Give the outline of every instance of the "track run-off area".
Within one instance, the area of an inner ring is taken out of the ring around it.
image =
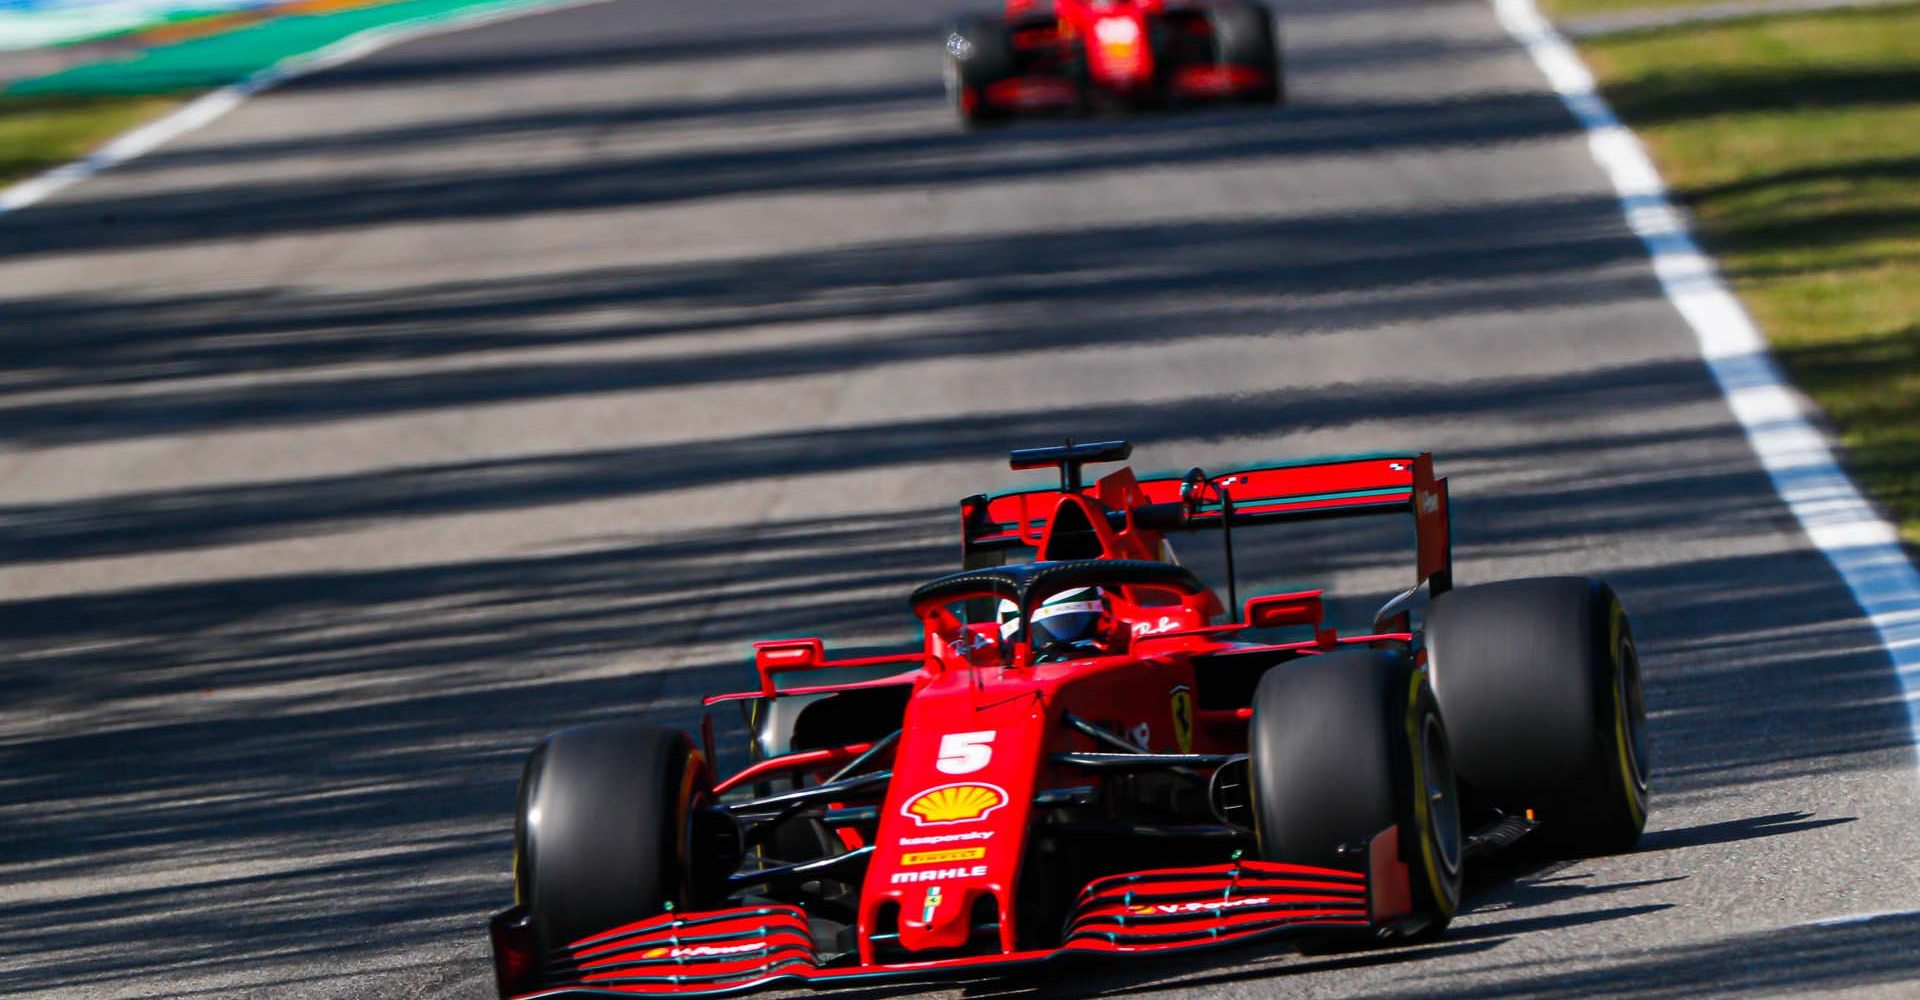
[[[939,91],[941,8],[894,0],[610,0],[411,41],[268,92],[203,128],[0,221],[0,983],[19,997],[489,998],[483,920],[508,902],[513,788],[523,754],[549,728],[629,714],[690,726],[700,694],[746,686],[748,640],[801,633],[863,643],[906,636],[905,590],[955,565],[954,500],[1011,482],[1005,449],[1075,437],[1128,437],[1143,469],[1331,452],[1430,449],[1452,484],[1457,580],[1588,572],[1611,580],[1633,615],[1648,679],[1656,807],[1640,851],[1626,857],[1503,869],[1473,881],[1463,915],[1437,944],[1329,956],[1256,947],[964,987],[966,995],[1442,998],[1909,997],[1920,974],[1919,788],[1907,705],[1877,634],[1772,486],[1568,109],[1482,1],[1316,0],[1282,5],[1293,106],[1049,122],[969,135],[955,129]],[[1406,555],[1365,534],[1261,549],[1267,579],[1312,573],[1342,594],[1388,593],[1408,574]]]

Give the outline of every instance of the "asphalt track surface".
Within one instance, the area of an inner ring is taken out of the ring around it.
[[[1459,579],[1586,571],[1612,579],[1634,615],[1648,671],[1658,805],[1638,854],[1575,864],[1511,867],[1479,881],[1447,940],[1415,949],[1304,958],[1262,947],[968,989],[969,995],[1606,998],[1911,995],[1920,967],[1914,753],[1895,681],[1847,595],[1771,492],[1562,108],[1480,3],[1321,0],[1286,7],[1294,108],[1053,122],[975,136],[954,130],[938,95],[938,14],[916,3],[843,0],[797,5],[619,0],[418,41],[268,95],[206,129],[0,224],[0,962],[6,993],[26,997],[484,998],[490,992],[481,921],[507,899],[512,790],[522,752],[549,727],[624,714],[690,722],[695,695],[745,683],[744,642],[781,633],[878,640],[902,634],[901,592],[953,563],[952,500],[1008,481],[1003,450],[1071,434],[1132,438],[1146,467],[1343,450],[1433,448],[1454,484]],[[1315,574],[1351,593],[1387,592],[1388,539],[1368,534],[1261,550],[1254,576]]]

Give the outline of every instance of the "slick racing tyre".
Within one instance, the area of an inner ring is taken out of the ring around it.
[[[1450,728],[1457,770],[1470,802],[1513,813],[1533,808],[1541,824],[1533,839],[1560,854],[1585,855],[1626,851],[1636,843],[1646,822],[1647,783],[1644,702],[1639,664],[1628,619],[1613,591],[1605,583],[1575,576],[1508,581],[1454,590],[1435,600],[1425,625],[1425,642],[1435,690]]]
[[[1270,9],[1263,4],[1247,3],[1215,8],[1208,12],[1215,44],[1215,56],[1218,65],[1248,67],[1262,70],[1268,74],[1269,84],[1241,96],[1247,103],[1284,104],[1283,69],[1274,18]]]
[[[957,18],[948,25],[944,79],[949,101],[963,124],[976,125],[1005,120],[1011,117],[1009,110],[989,103],[986,96],[989,85],[1015,76],[1016,64],[1010,29],[1004,19],[984,15],[970,15]]]
[[[551,734],[531,752],[521,779],[515,833],[515,871],[517,899],[526,907],[542,954],[550,954],[575,940],[660,913],[671,903],[683,908],[704,894],[690,854],[697,850],[694,812],[712,798],[708,766],[683,733],[634,723],[610,722],[573,727]]]
[[[1313,656],[1276,666],[1261,679],[1254,694],[1249,737],[1251,800],[1260,855],[1269,860],[1352,870],[1365,866],[1365,853],[1351,853],[1388,828],[1398,824],[1402,859],[1407,863],[1416,917],[1425,921],[1424,933],[1438,933],[1453,917],[1461,892],[1463,839],[1447,732],[1423,671],[1415,671],[1396,653],[1353,649]]]

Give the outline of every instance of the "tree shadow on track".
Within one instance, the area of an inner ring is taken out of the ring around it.
[[[10,699],[0,732],[0,884],[41,886],[0,910],[0,949],[14,989],[84,989],[138,974],[184,977],[237,973],[262,954],[386,954],[477,931],[479,915],[504,903],[513,785],[523,753],[544,730],[637,710],[664,724],[690,725],[698,693],[750,686],[745,641],[774,634],[877,631],[913,639],[901,594],[952,558],[937,532],[910,519],[853,517],[769,525],[756,532],[687,533],[581,553],[394,570],[312,574],[170,586],[110,595],[0,604],[0,662],[7,662]],[[717,646],[742,653],[689,662],[688,650]]]
[[[1546,973],[1526,962],[1515,963],[1499,978],[1473,984],[1474,996],[1512,1000],[1597,1000],[1604,998],[1641,998],[1667,1000],[1705,995],[1732,997],[1809,995],[1836,990],[1911,982],[1920,972],[1920,953],[1910,945],[1920,939],[1920,915],[1902,914],[1859,923],[1830,926],[1810,925],[1728,937],[1711,943],[1660,948],[1631,962],[1589,970],[1556,969]],[[1410,984],[1365,995],[1381,1000],[1450,996],[1458,984]]]
[[[1661,905],[1642,905],[1498,921],[1451,929],[1443,943],[1412,948],[1396,948],[1326,959],[1264,961],[1256,968],[1209,975],[1205,956],[1156,959],[1151,973],[1130,972],[1123,963],[1077,968],[1071,982],[981,984],[962,993],[968,998],[1063,1000],[1230,987],[1260,980],[1282,991],[1290,977],[1376,966],[1406,969],[1392,986],[1344,993],[1374,1000],[1420,1000],[1467,995],[1522,1000],[1642,998],[1665,1000],[1704,995],[1746,997],[1809,994],[1855,987],[1887,986],[1911,980],[1920,970],[1920,953],[1899,943],[1920,940],[1920,915],[1906,913],[1882,915],[1844,923],[1806,925],[1724,938],[1710,943],[1659,948],[1629,964],[1612,964],[1592,969],[1564,968],[1542,971],[1534,959],[1518,956],[1503,963],[1499,946],[1522,935],[1632,918],[1667,908]],[[1457,956],[1479,956],[1471,972],[1422,970],[1421,962]],[[898,992],[866,991],[862,998],[898,996]]]
[[[1418,448],[1420,420],[1470,420],[1533,428],[1574,428],[1585,416],[1613,411],[1682,412],[1717,402],[1698,362],[1687,361],[1526,380],[1319,387],[1248,396],[1030,409],[405,468],[341,476],[194,488],[0,509],[0,558],[19,564],[316,536],[415,517],[522,510],[796,476],[910,468],[930,457],[980,460],[985,487],[1004,478],[989,471],[1008,447],[1068,434],[1131,438],[1149,450],[1158,442],[1260,440],[1322,426],[1398,426],[1380,446]],[[1656,718],[1654,754],[1664,789],[1684,792],[1757,780],[1795,768],[1853,769],[1902,750],[1909,738],[1883,655],[1820,555],[1793,553],[1712,557],[1681,567],[1607,569],[1631,610],[1648,660],[1675,664],[1648,677]],[[1646,535],[1732,540],[1794,528],[1777,506],[1751,502],[1770,487],[1746,457],[1739,432],[1723,423],[1676,424],[1609,431],[1572,450],[1557,431],[1539,441],[1448,452],[1441,464],[1454,477],[1460,582],[1543,571],[1564,554]],[[0,635],[34,642],[100,627],[86,660],[112,671],[122,630],[139,631],[154,614],[200,614],[212,625],[265,599],[298,602],[312,583],[294,577],[0,606]],[[1247,540],[1243,565],[1308,566],[1329,572],[1406,564],[1393,539],[1327,535]],[[701,536],[634,554],[618,548],[575,560],[585,567],[662,559],[686,561],[721,536]],[[441,574],[438,568],[341,578],[372,596]],[[501,639],[460,644],[456,627],[427,633],[445,646],[435,655],[450,668]],[[467,580],[513,579],[521,564],[514,560],[464,569]],[[697,594],[716,579],[676,568],[669,594]],[[935,510],[901,514],[914,531],[944,531],[947,515]],[[28,665],[18,683],[59,687],[73,675]],[[1376,594],[1343,594],[1342,619],[1364,621]],[[493,651],[539,655],[551,636],[532,632]],[[885,537],[900,529],[876,514],[868,529]],[[773,567],[805,578],[807,559]],[[352,665],[315,659],[316,676]],[[1780,697],[1791,698],[1803,710],[1781,715]],[[1541,479],[1531,471],[1556,466],[1561,474]],[[617,631],[599,649],[617,649]],[[1584,558],[1569,569],[1594,571]]]
[[[642,38],[627,30],[605,30],[605,12],[591,8],[549,13],[507,29],[519,36],[509,48],[498,45],[498,37],[461,33],[415,41],[400,49],[292,82],[288,90],[320,91],[400,84],[440,84],[471,80],[497,80],[521,75],[669,64],[714,64],[729,60],[807,52],[826,58],[860,48],[915,46],[937,53],[942,40],[938,12],[910,6],[887,11],[862,10],[859,24],[833,16],[828,3],[814,3],[797,12],[759,4],[712,3],[682,6],[678,12],[656,4]],[[730,31],[714,33],[718,8],[736,8]],[[599,31],[584,31],[575,24],[602,24]]]
[[[193,165],[221,165],[317,156],[346,157],[466,143],[482,144],[523,139],[537,140],[555,133],[717,125],[737,127],[780,123],[827,112],[862,114],[927,108],[945,99],[938,80],[926,80],[878,86],[772,94],[760,93],[714,98],[691,98],[661,103],[629,100],[598,106],[574,106],[464,118],[442,118],[387,128],[373,127],[335,134],[227,142],[207,142],[158,150],[116,169],[131,174],[162,172]]]
[[[208,546],[341,530],[410,514],[446,515],[585,502],[786,476],[909,467],[928,458],[930,441],[943,459],[977,459],[990,470],[1012,442],[1037,441],[1086,430],[1147,443],[1183,426],[1214,440],[1259,436],[1273,429],[1408,418],[1436,412],[1517,420],[1560,421],[1601,401],[1674,400],[1707,392],[1692,362],[1537,379],[1457,384],[1337,385],[1227,398],[1035,408],[542,455],[409,467],[348,475],[114,495],[91,500],[0,507],[0,564]],[[1585,510],[1590,530],[1674,522],[1703,512],[1667,503],[1676,491],[1724,492],[1726,473],[1698,467],[1620,489],[1613,508]],[[1570,528],[1560,508],[1585,504],[1584,496],[1541,492],[1498,526],[1502,543],[1525,544],[1536,534],[1563,535]],[[1713,508],[1722,531],[1749,528],[1755,513],[1730,504]]]
[[[0,833],[11,849],[0,879],[53,886],[46,898],[9,906],[0,921],[0,954],[30,961],[18,985],[79,987],[141,972],[187,976],[235,973],[263,952],[324,957],[372,934],[393,953],[465,933],[502,898],[512,784],[522,751],[546,728],[650,706],[659,720],[688,722],[692,693],[746,686],[745,660],[683,659],[680,649],[778,634],[888,632],[906,627],[899,593],[951,565],[947,515],[934,510],[775,523],[744,539],[731,532],[668,533],[647,541],[602,540],[592,551],[394,570],[292,575],[0,604],[0,653],[15,701],[0,748]],[[1614,579],[1637,610],[1650,674],[1656,780],[1664,787],[1716,788],[1809,767],[1875,766],[1905,748],[1904,716],[1887,707],[1891,683],[1876,649],[1836,650],[1815,635],[1799,652],[1747,640],[1759,621],[1793,634],[1848,619],[1819,560],[1756,555]],[[1467,524],[1501,522],[1552,547],[1595,530],[1582,520],[1612,515],[1568,491],[1460,492],[1455,515]],[[1527,908],[1625,888],[1525,877],[1482,901]],[[1510,933],[1653,912],[1629,907],[1515,919],[1462,931],[1489,948]],[[907,464],[904,452],[952,429],[904,429],[894,458],[867,433],[844,452]],[[1736,720],[1771,710],[1784,685],[1797,712],[1749,732]],[[1386,549],[1307,550],[1294,555],[1366,563],[1389,559]],[[1688,490],[1696,513],[1702,492],[1751,495],[1736,478]],[[1712,593],[1712,624],[1690,620],[1689,595]],[[1827,825],[1761,816],[1757,826],[1789,833]],[[1654,850],[1704,841],[1680,831],[1648,838]],[[734,476],[774,478],[792,471],[733,465]],[[669,663],[654,671],[607,671],[602,663]],[[1753,688],[1729,685],[1719,666],[1736,676],[1767,675]],[[245,947],[224,939],[239,918],[250,927]],[[406,877],[421,884],[399,896],[379,889]],[[717,595],[709,609],[690,612],[689,595]],[[119,947],[134,929],[146,944],[136,955]],[[1595,478],[1626,475],[1626,468],[1588,465]]]
[[[1856,987],[1887,986],[1909,981],[1920,972],[1920,952],[1900,944],[1920,940],[1920,915],[1898,914],[1856,923],[1829,926],[1811,925],[1733,936],[1706,944],[1659,948],[1631,963],[1617,963],[1594,969],[1558,968],[1546,971],[1524,956],[1503,964],[1494,950],[1476,971],[1495,973],[1464,982],[1457,973],[1423,976],[1416,965],[1394,986],[1347,994],[1376,1000],[1411,1000],[1468,995],[1506,1000],[1603,1000],[1610,997],[1666,1000],[1707,995],[1733,997],[1804,995]],[[1144,986],[1069,988],[1027,994],[1038,997],[1085,997],[1126,995],[1163,987],[1191,987],[1240,982],[1249,977],[1288,973],[1289,966],[1252,973]],[[1385,962],[1415,959],[1449,948],[1488,947],[1508,939],[1504,937],[1415,951],[1385,952],[1378,959]],[[1569,915],[1565,925],[1631,916],[1630,912]],[[1534,929],[1515,924],[1513,931]]]
[[[63,252],[169,246],[397,224],[592,212],[720,198],[833,191],[910,191],[1041,178],[1058,180],[1120,169],[1177,168],[1361,152],[1466,150],[1563,134],[1573,127],[1564,109],[1548,94],[1499,94],[1431,101],[1353,102],[1277,113],[1227,111],[1034,125],[1003,133],[963,133],[944,126],[889,134],[844,135],[730,148],[617,155],[569,165],[360,175],[344,185],[339,176],[220,183],[217,189],[76,197],[35,207],[32,225],[0,227],[0,260]],[[540,126],[516,112],[501,126],[523,133]],[[846,91],[854,103],[884,99],[897,83],[872,96]],[[554,126],[578,130],[594,126],[564,120]],[[654,113],[671,116],[682,112],[663,105]],[[473,124],[476,138],[492,126]]]
[[[0,954],[13,989],[104,990],[127,981],[170,994],[288,986],[324,969],[408,961],[461,941],[477,963],[482,918],[506,899],[512,791],[522,752],[547,728],[634,711],[677,725],[692,719],[694,694],[746,685],[745,641],[777,634],[901,635],[905,589],[953,565],[950,507],[886,510],[705,532],[662,526],[555,550],[398,568],[261,575],[0,603],[0,657],[9,696],[0,718]],[[1525,330],[1477,348],[1520,353],[1551,337],[1627,338],[1658,293],[1611,198],[1598,195],[1232,221],[1193,220],[887,243],[641,268],[601,268],[327,295],[288,285],[240,293],[11,296],[0,346],[0,443],[25,448],[275,428],[593,394],[708,387],[943,359],[1268,339],[1277,365],[1315,351],[1314,336],[1415,323]],[[1384,449],[1448,441],[1461,583],[1536,572],[1605,570],[1631,608],[1647,665],[1655,779],[1662,793],[1732,792],[1788,775],[1911,766],[1907,719],[1882,653],[1822,557],[1777,543],[1797,534],[1699,362],[1662,339],[1642,362],[1477,378],[1411,370],[1396,357],[1354,377],[1245,394],[1067,403],[988,398],[974,412],[380,469],[8,504],[0,509],[0,568],[26,574],[57,560],[154,555],[477,513],[539,510],[592,501],[973,460],[990,488],[1005,448],[1076,435],[1128,437],[1164,461],[1195,447],[1281,449],[1321,430],[1367,436]],[[1348,106],[1037,125],[990,137],[937,131],[622,156],[585,166],[272,180],[126,197],[79,191],[0,227],[0,259],[364,228],[684,204],[700,198],[1084,179],[1126,167],[1196,168],[1365,152],[1410,158],[1566,134],[1573,125],[1551,95],[1485,95],[1458,101],[1357,101]],[[1666,949],[1623,974],[1514,967],[1495,997],[1666,997],[1708,990],[1814,990],[1913,977],[1912,922],[1895,920]],[[841,100],[891,110],[921,91],[900,82],[838,91],[456,119],[375,142],[401,147],[807,113]],[[1258,975],[1454,956],[1497,956],[1505,935],[1634,919],[1660,903],[1544,913],[1628,888],[1524,877],[1500,902],[1530,912],[1462,928],[1460,943],[1264,968]],[[305,88],[461,79],[516,67],[452,37]],[[1406,561],[1389,537],[1322,536],[1283,549],[1250,539],[1247,563],[1353,572]],[[589,48],[579,66],[755,53],[778,33],[735,44]],[[219,146],[234,161],[373,152],[353,136]],[[1762,817],[1736,829],[1651,833],[1653,851],[1839,822]],[[636,348],[674,337],[681,354],[635,360],[511,356],[544,348]],[[1575,331],[1500,320],[1603,306],[1624,311]],[[1453,979],[1396,984],[1384,997],[1453,995]],[[1650,538],[1714,553],[1683,564],[1645,550]],[[920,44],[919,30],[878,25],[871,45]],[[1244,982],[1200,961],[1189,987]],[[1368,612],[1365,593],[1343,595],[1340,612]],[[150,169],[213,163],[184,152]],[[1148,989],[1122,974],[1111,991]]]
[[[1660,904],[1606,909],[1564,915],[1507,920],[1449,931],[1441,942],[1409,946],[1360,946],[1331,953],[1316,951],[1301,955],[1286,945],[1250,945],[1203,953],[1154,956],[1150,962],[1121,957],[1075,964],[1071,977],[1020,974],[967,984],[959,993],[968,1000],[1089,1000],[1096,997],[1120,997],[1165,991],[1202,992],[1259,984],[1272,991],[1285,991],[1293,978],[1377,968],[1403,970],[1407,979],[1422,978],[1424,962],[1498,955],[1498,948],[1519,935],[1636,917],[1668,908]],[[852,992],[849,1000],[883,1000],[914,994],[914,989],[879,989]],[[1228,963],[1237,968],[1220,971]]]
[[[291,289],[126,299],[24,296],[9,306],[17,322],[0,340],[0,440],[45,445],[243,427],[307,424],[435,408],[825,374],[952,358],[1011,358],[1037,351],[1302,335],[1491,313],[1509,314],[1603,304],[1650,294],[1650,279],[1630,268],[1641,250],[1618,226],[1610,200],[1515,202],[1490,215],[1480,206],[1250,221],[1163,223],[956,239],[891,242],[820,252],[412,287],[352,296],[318,296]],[[699,335],[700,347],[671,356],[566,360],[518,359],[438,371],[403,367],[480,352],[594,347],[639,349],[662,338]],[[261,392],[258,382],[353,364],[391,366],[385,370],[317,373]],[[796,331],[788,344],[730,343],[777,325]],[[245,384],[210,387],[194,380],[249,375]],[[910,319],[922,329],[902,337],[887,324]],[[46,396],[54,390],[85,390],[86,395]],[[816,330],[845,331],[824,341]]]
[[[1652,831],[1643,836],[1637,848],[1639,852],[1669,850],[1723,844],[1796,833],[1855,822],[1857,817],[1816,817],[1813,813],[1802,811],[1776,813],[1687,827]]]
[[[1411,971],[1418,970],[1420,962],[1486,953],[1507,939],[1445,943],[1415,948],[1380,949],[1324,958],[1303,959],[1284,946],[1245,945],[1198,953],[1156,954],[1150,959],[1122,956],[1053,965],[1054,975],[1023,971],[959,984],[959,995],[970,1000],[1071,1000],[1101,996],[1119,996],[1164,989],[1197,990],[1269,980],[1275,988],[1283,987],[1289,977],[1404,964]],[[883,1000],[924,994],[926,985],[908,985],[837,991],[835,995],[846,1000]],[[1244,965],[1252,961],[1256,966],[1221,973],[1222,964]],[[1070,967],[1071,978],[1056,974]]]

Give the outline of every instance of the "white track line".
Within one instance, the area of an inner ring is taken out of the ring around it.
[[[1914,742],[1920,746],[1920,575],[1902,550],[1896,528],[1875,510],[1839,466],[1825,437],[1810,423],[1799,397],[1787,386],[1756,326],[1722,280],[1713,262],[1698,248],[1645,150],[1597,92],[1593,77],[1572,48],[1529,0],[1492,0],[1500,23],[1527,51],[1587,133],[1591,155],[1612,182],[1629,226],[1643,240],[1665,293],[1693,329],[1703,357],[1777,491],[1809,536],[1837,571],[1886,647],[1906,701]]]
[[[173,139],[200,128],[227,114],[248,98],[305,75],[360,59],[403,41],[525,15],[599,3],[607,0],[500,0],[445,15],[435,15],[381,25],[358,32],[312,52],[289,57],[234,84],[210,92],[166,116],[119,136],[88,156],[0,189],[0,216],[22,209],[114,166],[128,162]]]
[[[1920,915],[1920,910],[1909,909],[1907,910],[1877,911],[1817,919],[1805,922],[1795,926],[1808,927],[1844,927],[1895,919],[1911,919]]]

